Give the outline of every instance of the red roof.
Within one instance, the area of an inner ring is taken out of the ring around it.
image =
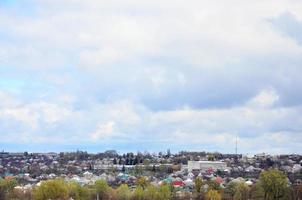
[[[219,184],[223,183],[223,179],[221,177],[217,177],[215,181]]]
[[[171,184],[175,187],[181,187],[185,186],[184,182],[182,181],[175,181]]]
[[[210,168],[205,171],[209,174],[213,174],[215,172],[214,169]]]

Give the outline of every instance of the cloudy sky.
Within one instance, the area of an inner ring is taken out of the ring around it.
[[[121,152],[130,151],[164,151],[169,148],[174,152],[182,150],[216,151],[233,153],[235,149],[235,138],[238,137],[238,153],[302,153],[302,0],[294,0],[131,0],[0,0],[0,148],[9,151],[69,151],[78,149],[96,152],[108,149],[116,149]]]

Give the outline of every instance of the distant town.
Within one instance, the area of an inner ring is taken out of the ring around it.
[[[24,152],[18,153],[0,152],[0,199],[55,199],[46,196],[45,192],[39,190],[44,184],[46,188],[47,183],[62,184],[61,188],[69,188],[72,183],[83,190],[87,190],[85,194],[74,191],[70,194],[70,189],[66,189],[66,195],[60,198],[60,193],[57,199],[105,199],[301,199],[302,191],[302,155],[269,155],[264,153],[251,156],[238,154],[225,154],[214,152],[192,152],[182,151],[173,155],[169,149],[165,152],[153,153],[143,152],[119,154],[114,150],[109,150],[102,153],[88,153],[83,151],[54,153],[34,153]],[[279,194],[270,193],[270,189],[265,188],[265,175],[272,176],[268,178],[276,183],[284,178],[285,188],[278,190]],[[168,188],[166,194],[160,197],[163,185]],[[105,192],[97,187],[102,184],[109,188]],[[157,192],[159,196],[153,196],[147,192],[153,188],[153,193]],[[138,189],[142,192],[140,198]],[[143,196],[148,193],[148,198]]]

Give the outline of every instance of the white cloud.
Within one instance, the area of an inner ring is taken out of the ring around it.
[[[13,16],[8,13],[4,12],[0,21],[0,26],[4,27],[14,38],[22,38],[23,43],[4,45],[0,45],[10,54],[2,58],[9,63],[15,63],[19,67],[24,67],[24,60],[28,63],[27,67],[35,66],[52,67],[61,66],[69,62],[71,58],[78,58],[76,63],[81,63],[82,68],[89,67],[93,65],[97,68],[105,64],[124,61],[128,63],[132,63],[145,56],[157,56],[180,57],[188,63],[194,64],[200,67],[216,64],[234,63],[246,56],[265,55],[278,55],[282,54],[291,55],[301,55],[302,50],[297,44],[287,38],[281,36],[272,30],[267,20],[288,11],[293,12],[299,19],[300,15],[301,2],[293,1],[245,1],[235,0],[230,2],[214,1],[193,1],[189,2],[181,1],[146,1],[142,2],[136,1],[119,1],[112,3],[93,1],[80,2],[76,1],[66,3],[53,1],[49,2],[35,2],[40,10],[34,18]],[[50,62],[46,66],[42,59]],[[13,61],[18,56],[20,61]]]
[[[283,108],[270,106],[274,100],[265,100],[265,107],[256,108],[249,103],[256,98],[252,98],[244,105],[225,109],[193,109],[189,107],[182,108],[172,111],[153,111],[138,103],[133,103],[127,100],[103,104],[95,102],[88,104],[85,109],[77,110],[72,109],[75,101],[68,101],[71,105],[64,101],[64,106],[57,102],[39,102],[27,104],[23,102],[21,107],[15,105],[0,109],[1,127],[5,119],[11,120],[17,128],[20,122],[27,126],[20,129],[6,129],[9,135],[1,135],[1,141],[12,142],[19,138],[19,143],[27,143],[34,139],[37,143],[60,144],[70,143],[75,144],[98,144],[112,142],[116,144],[135,143],[147,143],[180,146],[186,145],[190,150],[190,146],[198,146],[202,147],[216,146],[218,150],[233,151],[235,137],[239,137],[239,151],[251,153],[265,151],[274,153],[283,151],[290,152],[298,151],[297,143],[301,142],[300,133],[302,121],[299,116],[302,108],[296,107]],[[265,96],[263,90],[255,97]],[[264,99],[277,99],[265,97]]]
[[[17,107],[15,108],[5,108],[0,110],[0,119],[9,121],[11,120],[15,120],[20,123],[23,124],[33,130],[37,129],[39,124],[38,123],[39,114],[32,110],[28,108],[24,107]],[[17,127],[19,125],[20,127],[20,124],[16,123]]]
[[[0,91],[0,107],[9,107],[15,105],[15,106],[19,104],[19,102],[11,96],[8,94],[2,91]]]
[[[276,104],[276,103],[279,99],[279,97],[275,90],[269,89],[271,90],[264,90],[262,91],[248,103],[251,105],[254,106],[266,107],[270,107]]]
[[[123,59],[124,58],[126,57],[123,52],[119,52],[119,50],[111,48],[104,47],[103,49],[95,51],[88,50],[80,53],[80,62],[87,68],[89,68],[101,65],[111,64]]]
[[[40,112],[42,116],[44,121],[48,124],[51,125],[57,122],[63,121],[64,119],[68,118],[73,114],[72,111],[68,109],[57,105],[58,104],[49,103],[41,102],[43,103],[38,103],[33,105],[31,108],[31,110],[35,110]]]
[[[300,101],[296,91],[300,91],[300,80],[302,48],[293,40],[280,34],[272,28],[269,20],[289,11],[297,20],[302,20],[302,2],[293,0],[264,0],[199,1],[119,0],[114,2],[93,0],[81,1],[51,0],[53,1],[31,1],[36,9],[29,15],[19,16],[0,7],[0,27],[3,31],[0,38],[0,59],[3,66],[8,66],[6,77],[33,79],[48,83],[52,86],[50,90],[39,87],[20,89],[20,94],[13,96],[0,91],[0,126],[11,135],[1,135],[0,138],[12,142],[18,138],[36,138],[38,142],[84,143],[108,141],[118,134],[124,143],[137,141],[168,142],[164,144],[193,144],[197,145],[218,144],[227,149],[232,145],[232,138],[238,135],[245,151],[255,151],[252,142],[259,144],[259,149],[268,150],[278,143],[275,152],[281,149],[288,151],[296,148],[295,143],[288,135],[301,135],[301,104],[287,103],[292,100]],[[251,96],[256,91],[260,91],[257,95]],[[291,146],[281,142],[286,140]]]
[[[40,123],[45,121],[45,125],[53,125],[58,122],[62,122],[71,116],[73,111],[68,109],[63,106],[58,105],[57,103],[43,102],[27,103],[21,102],[17,98],[10,95],[6,93],[0,92],[2,100],[0,104],[0,117],[3,121],[12,122],[14,121],[19,122],[15,125],[18,126],[25,125],[31,129],[26,130],[30,132],[35,131],[40,129],[38,128],[42,128]]]
[[[115,123],[112,121],[110,121],[106,123],[99,123],[95,132],[91,134],[91,139],[95,142],[99,141],[101,139],[107,139],[113,136],[114,135],[115,127]]]
[[[141,118],[137,110],[138,109],[135,105],[128,101],[119,101],[121,102],[116,102],[107,105],[108,107],[107,115],[112,119],[119,122],[121,124],[132,125],[136,125],[140,123],[142,119]]]

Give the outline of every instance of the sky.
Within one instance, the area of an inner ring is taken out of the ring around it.
[[[302,154],[302,0],[296,0],[152,0],[15,0],[0,0],[0,149],[7,151],[56,152],[82,150],[93,152],[115,149],[120,152],[143,151],[159,152],[169,149],[174,153],[182,150],[193,151],[217,151],[225,153],[234,153],[236,140],[238,137],[238,153],[251,154],[264,152],[273,154],[294,153]]]

